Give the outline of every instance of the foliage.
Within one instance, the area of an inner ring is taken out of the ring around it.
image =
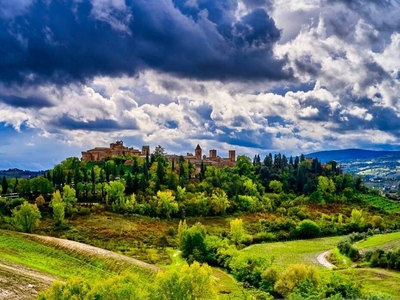
[[[39,224],[41,216],[40,212],[36,204],[30,204],[27,202],[25,202],[21,205],[12,210],[12,215],[13,221],[16,227],[24,232],[31,233]]]
[[[44,207],[42,206],[45,204],[45,200],[43,196],[43,195],[40,194],[35,200],[35,202],[38,208]]]
[[[157,196],[152,197],[156,202],[157,207],[157,211],[159,214],[163,214],[165,216],[169,219],[171,218],[171,214],[178,211],[178,204],[175,200],[175,196],[172,195],[172,191],[167,190],[165,191],[159,191],[157,192]]]
[[[230,203],[226,194],[225,191],[218,189],[216,189],[213,193],[211,199],[211,206],[215,214],[220,214],[224,215],[226,211],[230,206]]]
[[[296,264],[291,266],[284,271],[276,282],[274,286],[274,290],[278,293],[284,297],[289,296],[300,284],[306,280],[308,280],[312,287],[316,287],[319,283],[320,279],[318,274],[315,268],[302,264]]]
[[[184,234],[185,232],[188,228],[186,221],[187,220],[180,220],[178,226],[178,243],[179,247],[182,247],[183,239]]]
[[[120,206],[124,201],[124,192],[125,188],[123,184],[119,181],[110,181],[105,187],[106,192],[107,190],[108,201],[109,201],[108,205],[113,204],[117,206]]]
[[[202,262],[206,259],[206,248],[205,239],[206,233],[204,228],[199,222],[182,233],[180,248],[182,251],[182,257],[186,259],[190,263],[195,261]]]
[[[8,182],[5,176],[3,176],[1,186],[1,193],[6,194],[8,193]]]
[[[49,206],[53,208],[53,215],[55,222],[57,226],[61,225],[64,223],[65,213],[65,207],[66,207],[65,203],[62,198],[60,193],[57,189],[57,191],[53,193],[52,199]]]
[[[237,244],[238,244],[241,242],[243,242],[246,236],[243,226],[243,222],[242,219],[240,219],[236,218],[230,222],[230,237],[233,242]]]
[[[280,181],[276,180],[272,180],[271,182],[270,180],[269,187],[274,193],[278,194],[282,192],[283,190],[283,185]]]
[[[70,215],[71,215],[73,211],[73,207],[72,205],[77,202],[76,193],[75,189],[68,185],[65,185],[63,188],[63,193],[62,197],[65,204],[65,212]]]
[[[155,282],[155,290],[154,299],[159,300],[167,300],[171,299],[178,300],[218,299],[214,287],[214,280],[212,276],[212,269],[205,264],[201,265],[197,262],[195,262],[189,266],[185,265],[179,270],[158,273]]]
[[[306,220],[301,221],[299,225],[296,227],[296,231],[297,235],[301,238],[307,238],[305,239],[315,238],[319,236],[321,232],[321,230],[319,226],[314,222],[310,220],[306,219]]]

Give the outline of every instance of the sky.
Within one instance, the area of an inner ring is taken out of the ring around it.
[[[137,148],[149,144],[152,150],[158,145],[163,146],[167,153],[185,154],[193,151],[198,143],[206,152],[215,147],[221,156],[227,156],[228,149],[235,149],[236,153],[251,156],[280,152],[291,156],[323,150],[352,148],[400,150],[400,0],[394,0],[150,0],[0,0],[0,169],[15,168],[37,170],[50,168],[70,156],[81,157],[81,152],[97,146],[106,146],[117,140],[123,140],[125,145]]]

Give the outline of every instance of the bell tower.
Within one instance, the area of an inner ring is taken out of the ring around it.
[[[200,146],[199,147],[199,143],[195,149],[195,156],[196,160],[201,160],[202,158],[202,150]]]

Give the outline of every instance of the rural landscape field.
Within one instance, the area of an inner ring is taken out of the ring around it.
[[[85,161],[71,156],[41,176],[30,179],[2,177],[2,191],[14,191],[1,198],[0,265],[2,282],[1,289],[3,299],[69,299],[75,297],[86,299],[147,299],[155,297],[161,299],[218,299],[335,298],[395,299],[400,292],[399,236],[400,204],[395,202],[364,186],[362,178],[342,171],[333,160],[323,165],[317,158],[293,157],[287,159],[284,154],[268,155],[262,161],[256,156],[252,162],[247,156],[238,156],[233,167],[204,166],[203,159],[197,174],[195,164],[181,157],[177,162],[169,160],[162,147],[158,146],[154,151],[143,156],[118,156],[102,161]]]
[[[400,0],[1,0],[0,1],[0,300],[155,300],[368,299],[400,299]]]

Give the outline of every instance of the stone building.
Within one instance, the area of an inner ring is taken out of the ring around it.
[[[132,147],[127,147],[123,145],[123,141],[116,141],[115,143],[111,143],[109,148],[105,147],[96,147],[87,151],[82,152],[81,161],[102,161],[108,158],[119,156],[146,156],[146,153],[150,153],[150,146],[143,146],[141,151]]]
[[[213,149],[209,150],[209,156],[203,155],[202,152],[202,148],[198,144],[194,152],[196,154],[188,153],[184,157],[183,155],[184,160],[193,164],[195,168],[195,174],[200,172],[202,162],[204,166],[214,166],[219,168],[226,167],[234,167],[236,164],[236,154],[235,150],[229,150],[229,158],[222,158],[217,155],[217,150]],[[172,155],[168,155],[166,156],[169,162],[172,162],[174,159],[176,164],[179,160],[179,155],[174,154]]]

